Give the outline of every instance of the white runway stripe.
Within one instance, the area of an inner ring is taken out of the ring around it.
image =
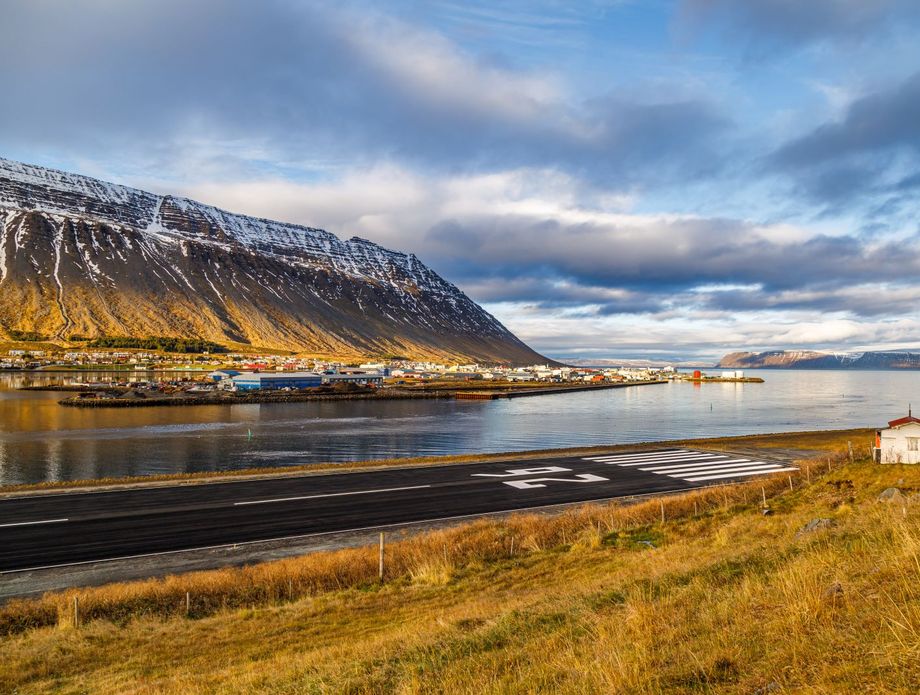
[[[688,449],[672,449],[670,450],[629,452],[589,457],[582,459],[588,461],[648,472],[690,482],[701,482],[711,480],[718,480],[799,470],[782,463],[754,460],[727,453],[710,452]]]
[[[686,459],[705,458],[717,458],[721,455],[699,453],[684,454],[669,456],[634,458],[623,458],[612,461],[598,461],[595,463],[603,463],[611,465],[621,465],[641,463],[651,463],[661,461],[668,461],[673,460],[678,461]]]
[[[660,475],[668,475],[676,478],[685,479],[689,476],[694,476],[738,472],[748,470],[766,470],[781,467],[770,464],[760,463],[747,464],[737,464],[715,468],[701,469],[686,471],[673,471],[669,472],[657,471],[656,473]]]
[[[723,454],[715,454],[707,452],[681,452],[672,454],[660,454],[656,456],[618,457],[611,459],[603,458],[595,460],[595,462],[614,464],[618,464],[626,462],[643,461],[652,461],[670,459],[675,459],[691,457],[703,457],[720,456]]]
[[[284,498],[276,498],[248,501],[235,502],[233,506],[242,506],[285,502],[306,500],[335,497],[372,494],[389,492],[410,490],[428,488],[433,487],[430,485],[419,485],[415,486],[411,486],[355,491],[332,493],[310,495]]]
[[[754,463],[761,464],[765,462],[755,461],[743,459],[724,459],[716,461],[688,463],[680,464],[672,464],[661,466],[652,466],[639,468],[639,470],[666,472],[681,472],[686,470],[709,469],[723,467],[732,465]]]
[[[627,458],[651,458],[681,454],[690,454],[701,453],[688,450],[671,450],[669,451],[647,452],[636,452],[596,456],[592,457],[586,457],[586,460],[599,461],[610,461]]]
[[[624,467],[632,467],[672,463],[677,464],[682,463],[703,462],[716,462],[729,459],[728,457],[720,456],[708,456],[704,455],[700,456],[662,459],[653,461],[635,461],[615,464]]]
[[[783,467],[783,468],[745,473],[740,473],[717,475],[713,475],[689,478],[682,478],[689,482],[698,482],[710,480],[722,479],[740,477],[744,477],[750,475],[760,475],[774,473],[798,471],[798,468],[792,467]]]
[[[68,522],[69,519],[65,518],[60,518],[58,519],[40,520],[0,524],[0,528],[16,527],[34,525]]]

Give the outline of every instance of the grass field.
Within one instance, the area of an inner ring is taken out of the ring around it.
[[[255,566],[98,588],[10,604],[0,610],[0,625],[10,634],[0,639],[0,692],[183,693],[244,692],[292,693],[719,692],[913,693],[920,691],[920,502],[920,467],[848,463],[837,442],[811,442],[835,451],[816,460],[790,491],[787,478],[716,489],[662,500],[651,500],[632,506],[590,505],[555,516],[520,515],[503,520],[485,520],[403,541],[388,549],[387,582],[377,582],[374,549],[353,549]],[[879,492],[895,485],[905,496],[894,502],[877,502]],[[81,627],[73,628],[72,597],[80,599]],[[809,520],[830,519],[827,526],[802,534]],[[764,516],[759,509],[764,492],[774,513]],[[189,592],[191,612],[185,616],[185,591]]]

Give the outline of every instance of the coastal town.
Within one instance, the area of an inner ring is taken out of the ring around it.
[[[592,367],[540,364],[514,367],[506,365],[454,364],[396,359],[363,362],[320,359],[290,355],[229,353],[225,354],[188,354],[157,351],[103,350],[63,351],[11,349],[0,360],[0,370],[47,372],[125,372],[134,375],[139,372],[189,373],[182,381],[213,382],[228,391],[242,385],[247,388],[247,374],[262,374],[266,387],[282,383],[284,374],[314,375],[320,380],[301,379],[303,387],[338,382],[351,382],[375,386],[433,382],[503,382],[517,384],[532,382],[547,383],[604,383],[675,379],[698,380],[749,380],[741,370],[722,371],[718,374],[706,374],[698,370],[683,373],[672,365],[639,367],[629,366]],[[152,376],[148,381],[158,381]],[[268,374],[278,375],[269,379]]]
[[[450,364],[399,359],[349,362],[273,354],[187,354],[158,351],[66,351],[57,352],[10,350],[1,363],[4,369],[47,377],[21,385],[21,389],[66,392],[59,404],[79,408],[211,405],[336,400],[447,398],[462,400],[489,400],[666,383],[670,381],[762,382],[758,377],[747,377],[737,370],[706,376],[700,370],[680,371],[671,365],[656,367],[581,367],[545,364],[513,367],[508,365]]]

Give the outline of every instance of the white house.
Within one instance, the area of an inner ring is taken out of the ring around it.
[[[893,420],[888,423],[888,428],[876,431],[875,461],[882,463],[903,463],[915,464],[920,463],[920,418],[916,418],[909,412],[908,416]]]

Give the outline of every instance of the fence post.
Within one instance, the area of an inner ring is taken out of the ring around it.
[[[78,597],[74,595],[73,602],[73,624],[75,629],[79,629],[79,618]]]
[[[852,442],[848,440],[847,445],[848,443],[848,447],[849,459],[850,463],[854,463],[854,453],[853,449]]]
[[[510,556],[513,557],[514,553],[514,543],[515,537],[512,535],[510,539]]]
[[[385,540],[385,536],[384,532],[380,532],[379,541],[379,580],[383,583],[384,575],[384,558]]]
[[[665,508],[663,502],[663,500],[659,500],[660,504],[661,519],[661,523],[664,524],[665,522]]]
[[[806,476],[807,482],[810,486],[810,465],[806,465]]]
[[[762,486],[762,495],[763,507],[766,508],[767,506],[767,501],[765,492],[765,488],[766,487]]]
[[[186,590],[185,599],[185,612],[187,618],[190,614],[190,592]]]
[[[788,478],[789,486],[791,491],[794,490],[793,484],[793,480],[791,475],[789,475]]]

